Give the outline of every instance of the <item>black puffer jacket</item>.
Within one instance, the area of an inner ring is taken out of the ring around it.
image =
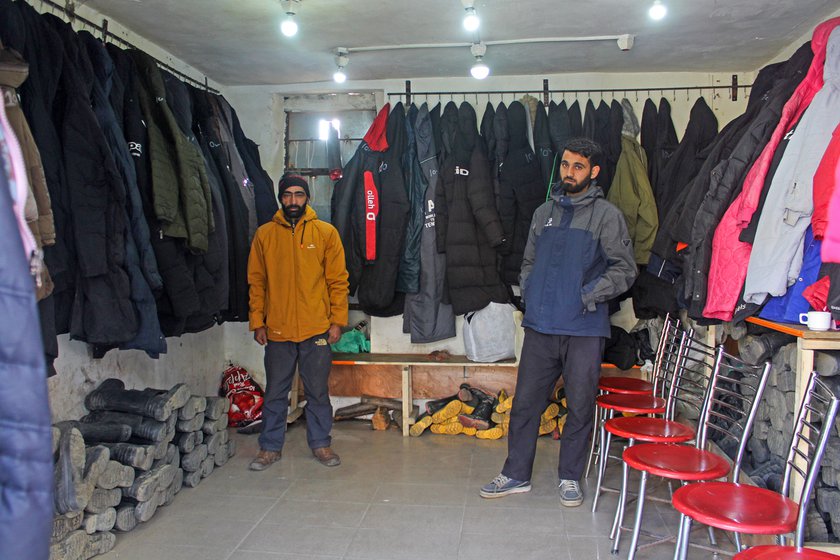
[[[546,189],[542,177],[540,165],[527,140],[525,107],[519,101],[513,101],[508,108],[509,124],[509,150],[501,169],[500,177],[501,189],[498,209],[506,240],[505,244],[499,248],[504,256],[502,262],[502,280],[508,285],[518,285],[523,254],[528,237],[531,219],[536,208],[545,202]]]
[[[449,299],[456,315],[485,308],[490,302],[508,302],[507,292],[496,271],[496,253],[494,249],[502,243],[504,234],[494,202],[488,159],[477,143],[476,117],[475,112],[469,104],[463,102],[459,110],[458,128],[454,151],[442,167],[440,188],[437,194],[436,210],[437,238],[438,251],[446,253],[446,265]]]
[[[548,117],[546,113],[546,109],[542,101],[537,102],[536,116],[533,129],[534,140],[534,149],[541,172],[542,185],[546,194],[548,191],[548,185],[551,178],[554,153],[550,136]]]
[[[664,169],[678,145],[678,140],[671,116],[671,109],[670,104],[664,97],[660,99],[658,110],[656,114],[656,128],[653,155],[649,158],[650,176],[651,184],[654,190],[654,196],[659,206],[664,191],[668,190],[668,185],[664,183],[663,177]]]
[[[579,137],[583,135],[583,129],[580,105],[578,101],[575,101],[569,106],[568,111],[569,119],[571,130],[571,137]]]
[[[365,261],[377,259],[379,208],[379,201],[377,197],[382,187],[380,173],[384,159],[384,153],[388,148],[386,130],[391,104],[386,104],[378,113],[355,153],[342,170],[342,178],[335,184],[331,200],[331,219],[338,232],[345,250],[346,267],[349,274],[349,292],[351,296],[356,293],[359,287]],[[366,198],[366,189],[372,194]],[[370,210],[365,209],[370,203]]]
[[[58,33],[64,43],[64,60],[59,91],[53,115],[59,131],[72,210],[73,234],[78,266],[78,279],[70,326],[70,337],[93,344],[116,345],[129,341],[136,336],[139,327],[137,314],[131,299],[131,288],[126,268],[125,237],[127,225],[125,191],[104,136],[91,107],[91,88],[95,79],[92,68],[71,26],[48,13],[43,20]]]
[[[405,120],[407,145],[404,151],[402,164],[409,205],[409,212],[404,246],[397,283],[396,290],[403,293],[415,293],[419,290],[420,276],[420,243],[424,217],[424,194],[426,186],[418,157],[415,139],[415,124],[419,110],[413,103],[409,109]]]
[[[358,293],[359,303],[367,314],[378,316],[392,316],[402,314],[404,306],[404,294],[397,292],[397,280],[409,216],[409,201],[406,191],[402,167],[402,157],[407,145],[405,122],[405,111],[402,103],[398,103],[389,115],[386,130],[388,149],[383,155],[382,164],[379,171],[380,189],[378,194],[379,216],[377,223],[376,256],[372,259],[366,259],[362,272]],[[366,191],[360,190],[357,197],[358,207],[364,207]]]
[[[211,103],[209,92],[188,86],[193,114],[193,130],[199,133],[196,136],[208,166],[219,181],[219,193],[225,220],[225,229],[227,237],[228,273],[228,289],[227,304],[222,316],[225,321],[246,321],[248,317],[248,300],[247,261],[250,249],[249,238],[249,215],[247,206],[241,194],[240,188],[230,170],[227,151],[222,147],[222,140],[218,135],[221,126],[218,122],[218,116]]]
[[[652,174],[652,169],[656,142],[657,126],[657,108],[655,103],[649,98],[645,101],[642,114],[640,138],[640,144],[644,150],[647,158],[648,176],[650,178]]]
[[[129,226],[124,233],[125,263],[131,286],[131,298],[138,315],[139,327],[136,336],[120,345],[122,349],[143,349],[149,356],[156,358],[167,349],[157,315],[155,300],[148,278],[156,282],[155,289],[162,289],[162,284],[150,240],[148,225],[145,219],[137,186],[134,165],[121,129],[109,101],[110,90],[114,79],[113,64],[102,43],[87,32],[80,32],[78,36],[94,71],[96,79],[91,82],[91,105],[104,135],[125,193],[124,219]],[[108,349],[103,347],[96,353],[100,354]]]

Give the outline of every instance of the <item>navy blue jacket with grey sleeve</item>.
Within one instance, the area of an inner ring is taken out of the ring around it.
[[[558,185],[553,186],[550,200],[541,205],[534,213],[523,258],[520,281],[526,308],[523,325],[544,334],[610,337],[610,327],[607,301],[629,289],[637,274],[633,248],[624,217],[619,209],[605,199],[601,188],[593,184],[586,193],[576,197],[564,195]]]

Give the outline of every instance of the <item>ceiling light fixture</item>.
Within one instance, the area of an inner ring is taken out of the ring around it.
[[[474,7],[474,0],[461,0],[465,10],[465,15],[463,21],[463,25],[466,30],[472,32],[477,31],[480,25],[480,20]]]
[[[300,2],[300,0],[280,0],[283,6],[287,17],[282,22],[280,28],[282,33],[287,37],[292,37],[298,33],[298,26],[294,17],[296,13],[296,4]]]
[[[648,14],[650,18],[657,21],[662,19],[666,16],[667,12],[667,7],[661,3],[661,0],[655,0],[653,4],[649,9]]]
[[[475,58],[475,64],[471,67],[470,72],[473,78],[480,80],[484,79],[489,75],[490,71],[489,67],[483,63],[483,57],[486,52],[486,47],[483,43],[479,42],[477,43],[473,43],[470,49],[471,53]]]
[[[349,53],[348,49],[339,46],[335,51],[335,60],[337,67],[337,71],[332,75],[335,82],[340,84],[345,82],[347,78],[344,69],[349,61],[348,53]]]

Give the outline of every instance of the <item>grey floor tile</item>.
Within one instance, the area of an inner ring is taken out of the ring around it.
[[[414,531],[459,534],[461,530],[464,516],[464,507],[456,507],[396,504],[377,504],[370,506],[361,523],[361,528],[376,529],[398,529],[408,532]]]
[[[367,529],[361,528],[356,534],[345,555],[346,560],[392,560],[396,558],[421,558],[425,560],[451,560],[457,557],[460,536],[457,532],[449,533],[443,533],[435,531],[411,531],[407,532],[401,529]]]
[[[357,530],[353,528],[331,527],[327,529],[323,527],[305,527],[269,524],[263,523],[255,528],[238,548],[237,552],[242,551],[253,551],[310,555],[342,556],[353,538]]]
[[[565,534],[565,520],[563,512],[555,509],[541,509],[522,507],[481,507],[471,506],[466,508],[464,516],[463,533],[492,534],[502,534],[511,533],[516,534],[529,533],[542,534],[559,532]]]
[[[155,544],[154,553],[150,556],[149,547],[139,543],[135,546],[125,546],[125,543],[119,543],[120,539],[125,535],[118,535],[118,544],[110,553],[94,557],[98,560],[147,560],[152,557],[158,560],[227,560],[230,555],[230,550],[211,547],[196,547],[167,544]]]
[[[280,499],[261,521],[266,524],[273,524],[297,527],[337,527],[354,528],[359,526],[369,507],[366,503],[319,501],[311,501]]]
[[[290,553],[275,553],[252,551],[237,551],[232,560],[341,560],[340,556],[305,555]]]
[[[450,506],[464,506],[467,492],[466,486],[440,483],[387,482],[379,485],[372,502],[385,503],[425,505]]]
[[[486,560],[490,558],[514,558],[518,560],[545,560],[565,554],[569,542],[567,536],[560,534],[544,534],[537,538],[532,534],[501,533],[493,534],[465,533],[462,536],[458,553],[458,560]]]
[[[346,481],[340,480],[296,479],[284,496],[284,498],[292,500],[326,501],[341,502],[351,502],[370,503],[377,491],[380,484],[376,481],[361,481],[350,484]]]

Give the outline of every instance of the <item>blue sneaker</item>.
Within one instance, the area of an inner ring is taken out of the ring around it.
[[[480,491],[480,496],[484,498],[497,498],[506,496],[510,494],[530,492],[531,486],[530,481],[521,481],[512,479],[502,474],[501,473],[488,484],[482,487]]]
[[[562,479],[559,484],[560,494],[560,500],[562,505],[568,507],[576,507],[581,505],[583,501],[583,495],[578,481]]]

